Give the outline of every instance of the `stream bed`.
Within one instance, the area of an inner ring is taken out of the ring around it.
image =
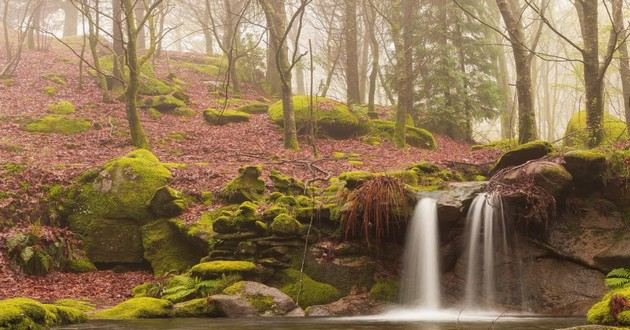
[[[380,319],[328,318],[257,318],[235,319],[220,318],[210,319],[206,318],[202,319],[186,318],[113,321],[98,320],[81,324],[54,328],[59,330],[82,329],[109,329],[113,330],[132,329],[146,330],[153,329],[171,329],[184,330],[221,329],[248,330],[252,329],[279,330],[297,329],[302,330],[330,330],[341,329],[345,330],[360,329],[389,330],[408,329],[421,330],[500,329],[522,330],[533,329],[560,329],[585,324],[585,320],[581,318],[559,317],[502,317],[497,319],[468,320],[452,321],[400,321]]]

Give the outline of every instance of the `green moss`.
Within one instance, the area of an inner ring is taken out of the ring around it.
[[[215,304],[206,298],[197,298],[177,304],[173,306],[173,317],[215,317],[220,315],[220,311]]]
[[[200,252],[188,243],[169,222],[162,220],[158,220],[142,227],[142,237],[144,252],[144,257],[151,265],[155,275],[162,275],[174,272],[177,273],[185,271],[198,262],[202,256]]]
[[[360,116],[352,111],[344,104],[327,98],[318,97],[314,99],[314,114],[317,124],[319,132],[334,138],[346,138],[363,133],[366,129],[364,122]],[[307,133],[307,130],[310,117],[309,108],[309,96],[293,96],[292,101],[294,110],[296,125],[299,132]],[[282,126],[283,122],[283,111],[282,102],[278,101],[269,107],[268,113],[272,121],[278,125]]]
[[[27,298],[10,298],[12,299],[0,300],[0,329],[46,329],[53,326],[83,322],[87,320],[86,314],[75,308],[59,305],[43,304],[35,300]]]
[[[24,164],[9,162],[7,163],[1,164],[0,167],[5,175],[12,176],[19,174],[26,170],[27,166]]]
[[[197,72],[208,75],[213,77],[217,76],[221,73],[221,69],[217,66],[212,64],[204,64],[185,62],[179,62],[179,66],[180,65],[185,68],[191,69]]]
[[[272,205],[272,206],[266,209],[265,210],[262,215],[263,219],[267,221],[273,221],[274,218],[281,214],[285,214],[289,212],[288,211],[286,207],[281,205]]]
[[[204,118],[207,123],[214,125],[222,125],[231,123],[244,122],[249,121],[250,115],[244,112],[233,110],[227,110],[223,111],[215,109],[208,109],[204,111]]]
[[[499,159],[490,173],[493,174],[504,168],[520,165],[530,160],[541,158],[553,151],[553,147],[547,141],[532,141],[520,145],[503,154]]]
[[[588,148],[588,143],[589,137],[586,120],[586,111],[579,111],[572,116],[569,121],[566,128],[564,142],[566,146],[571,146],[581,148]],[[617,142],[622,141],[628,138],[627,129],[625,122],[607,113],[604,113],[603,120],[603,137],[601,145],[611,145]]]
[[[245,294],[244,297],[259,313],[263,313],[267,311],[271,310],[274,305],[273,297],[260,294],[251,295]],[[243,295],[243,282],[237,282],[224,290],[223,293],[230,295]]]
[[[97,269],[95,266],[89,259],[85,258],[80,258],[78,259],[73,259],[68,261],[65,267],[65,270],[71,272],[78,273],[82,273],[96,271]]]
[[[151,210],[156,217],[167,218],[172,218],[180,215],[186,210],[186,201],[183,194],[179,191],[169,186],[164,186],[157,190],[151,200],[150,205]]]
[[[170,316],[172,305],[169,301],[161,299],[146,297],[139,298],[132,298],[117,305],[111,308],[103,310],[94,314],[93,319],[128,319],[151,318],[164,318]]]
[[[478,144],[471,147],[472,150],[497,150],[505,152],[518,146],[518,142],[513,139],[504,139],[490,142],[485,144]]]
[[[586,161],[590,161],[605,160],[606,156],[602,153],[598,151],[592,150],[575,150],[566,153],[564,157],[568,157],[580,159]]]
[[[280,171],[272,170],[269,176],[273,184],[274,189],[284,194],[294,195],[303,194],[305,191],[305,187],[304,183],[300,180],[281,173]]]
[[[140,82],[139,95],[148,95],[153,96],[170,94],[176,91],[179,87],[157,78],[153,69],[151,63],[147,63],[140,68],[140,73],[139,78]],[[113,57],[110,55],[99,58],[99,62],[103,71],[111,73],[113,72]],[[122,68],[126,81],[128,74],[127,67],[123,64]]]
[[[413,170],[407,170],[389,171],[385,173],[385,175],[397,178],[399,179],[406,184],[411,185],[413,186],[418,185],[418,177],[417,173]]]
[[[616,322],[611,314],[610,304],[612,299],[614,295],[619,295],[627,299],[630,299],[630,288],[612,291],[606,294],[600,301],[596,303],[591,307],[587,313],[587,319],[588,323],[595,324],[613,324]]]
[[[250,103],[252,104],[247,104],[239,107],[235,109],[236,111],[245,113],[252,114],[266,113],[269,109],[269,105],[262,103]]]
[[[64,75],[60,74],[50,73],[52,74],[47,74],[43,76],[42,75],[42,79],[55,83],[55,84],[63,86],[67,84],[67,79]]]
[[[192,275],[202,278],[216,278],[222,275],[249,273],[256,271],[256,265],[249,261],[220,260],[205,262],[193,266],[190,271]]]
[[[149,108],[147,111],[147,113],[151,119],[156,120],[160,119],[162,117],[162,113],[158,111],[159,110],[153,108]]]
[[[89,120],[72,118],[61,115],[48,115],[27,124],[24,129],[29,132],[46,133],[53,133],[69,135],[81,133],[87,131],[92,125]]]
[[[161,291],[161,287],[158,283],[146,282],[148,283],[144,283],[137,286],[132,289],[132,296],[136,298],[141,297],[152,297],[156,298],[160,297]]]
[[[259,178],[262,173],[262,166],[258,165],[259,166],[245,166],[240,168],[238,176],[229,182],[221,191],[221,196],[227,201],[231,203],[241,203],[245,201],[253,201],[261,199],[265,189],[265,182]]]
[[[53,103],[48,106],[49,112],[60,115],[71,114],[75,112],[76,110],[74,105],[69,101],[65,100],[61,100],[61,101],[54,103]]]
[[[427,130],[410,126],[406,126],[406,141],[410,146],[428,149],[435,149],[437,145],[433,135]],[[395,129],[395,124],[393,121],[377,120],[370,120],[370,135],[377,136],[384,138],[390,141],[393,141]]]
[[[397,302],[398,293],[399,289],[398,282],[391,280],[382,280],[376,282],[371,288],[369,293],[371,298],[379,301],[392,302]]]
[[[345,186],[350,189],[354,189],[367,180],[371,179],[375,176],[373,173],[365,171],[351,171],[349,172],[344,172],[339,175],[338,179],[345,182]]]
[[[287,236],[298,235],[302,233],[304,226],[293,217],[285,213],[284,213],[275,217],[273,221],[270,226],[271,232],[277,235],[283,236]]]
[[[57,94],[58,92],[57,87],[53,86],[45,86],[42,91],[47,95],[49,96],[53,96]]]
[[[152,108],[157,110],[161,113],[173,113],[177,109],[186,107],[186,103],[178,99],[171,95],[160,95],[156,96],[152,96],[144,98],[141,105],[145,108]]]
[[[222,292],[227,287],[241,280],[241,276],[234,274],[230,275],[225,275],[215,279],[205,280],[199,278],[195,278],[185,275],[181,275],[175,276],[168,280],[162,292],[162,298],[175,303],[197,298],[205,297]]]
[[[298,303],[300,307],[305,308],[309,306],[325,304],[332,302],[340,298],[340,292],[334,287],[328,284],[316,281],[312,279],[307,275],[293,269],[287,269],[281,273],[279,287],[281,291],[288,295]]]
[[[93,311],[96,307],[96,305],[86,300],[72,299],[61,299],[54,302],[55,305],[60,306],[70,307],[83,312],[86,313]]]

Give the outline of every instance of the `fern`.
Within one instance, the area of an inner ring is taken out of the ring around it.
[[[608,288],[613,290],[618,289],[626,288],[630,287],[630,268],[617,268],[608,273],[605,280],[605,283]]]

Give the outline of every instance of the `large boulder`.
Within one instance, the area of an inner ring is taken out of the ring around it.
[[[270,287],[258,282],[246,281],[242,281],[234,284],[224,290],[224,294],[240,296],[245,299],[256,311],[257,315],[272,316],[280,316],[285,315],[299,308],[295,302],[287,295],[276,288]]]
[[[322,97],[315,97],[313,101],[314,106],[313,113],[320,133],[335,138],[347,138],[361,133],[366,130],[365,122],[358,113],[348,108],[346,104]],[[309,105],[309,96],[294,96],[292,99],[297,130],[307,134],[310,120]],[[272,121],[278,125],[283,126],[283,110],[282,101],[278,101],[269,107],[268,113]]]
[[[603,184],[606,167],[606,158],[604,154],[595,151],[587,150],[577,150],[569,152],[564,155],[565,167],[572,175],[577,186],[585,191],[591,192],[596,188],[600,188]]]
[[[548,142],[542,141],[533,141],[521,145],[503,154],[490,172],[490,176],[505,168],[516,166],[526,163],[528,161],[544,157],[552,151],[552,147]]]
[[[538,161],[534,162],[531,162],[522,167],[509,172],[504,175],[501,182],[508,184],[514,183],[518,184],[528,177],[533,179],[535,184],[544,189],[555,196],[564,191],[572,181],[572,176],[564,167],[556,163],[548,161]]]
[[[406,143],[410,145],[410,146],[427,149],[435,149],[437,145],[432,133],[427,130],[407,125],[405,131]],[[371,135],[386,139],[392,141],[394,140],[395,128],[395,122],[383,120],[370,120],[370,127]]]
[[[564,140],[565,145],[580,148],[585,148],[589,147],[589,137],[587,125],[587,117],[585,111],[579,111],[572,116],[569,121],[566,128]],[[603,134],[602,145],[610,145],[628,138],[627,129],[625,122],[605,112],[602,121]]]
[[[46,329],[67,324],[81,323],[87,321],[87,315],[81,310],[59,304],[44,304],[32,299],[26,298],[12,298],[10,299],[0,300],[0,329]]]
[[[162,219],[160,219],[142,227],[142,236],[143,256],[151,265],[155,274],[160,275],[183,272],[199,262],[205,252],[195,248],[188,243],[173,224]]]
[[[68,216],[68,222],[70,229],[77,233],[82,237],[90,259],[96,263],[142,263],[143,257],[141,226],[153,220],[154,216],[149,207],[151,201],[156,191],[167,184],[171,177],[170,171],[149,151],[141,149],[110,161],[96,171],[88,172],[82,176],[73,191],[70,212]]]

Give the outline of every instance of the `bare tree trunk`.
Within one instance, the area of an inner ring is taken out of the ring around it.
[[[399,30],[394,34],[399,36],[395,39],[398,82],[397,86],[398,92],[398,103],[396,108],[394,141],[398,148],[406,147],[406,122],[407,114],[413,110],[413,86],[414,82],[413,63],[413,30],[416,6],[416,1],[412,0],[402,0],[400,8],[395,9],[397,15],[402,16],[402,18],[399,22],[400,26],[396,27]]]
[[[357,7],[356,0],[345,0],[345,25],[344,29],[346,54],[346,75],[347,101],[348,105],[360,103],[359,79],[358,66],[357,33]]]
[[[361,41],[359,64],[359,81],[360,103],[363,104],[365,103],[366,95],[368,91],[368,77],[369,55],[370,43],[369,38],[370,38],[368,29],[366,25],[367,24],[363,24],[363,29],[362,31],[363,37]],[[365,8],[362,8],[364,18],[367,14],[365,12]]]
[[[526,47],[526,41],[521,23],[515,13],[517,13],[507,0],[496,0],[498,6],[508,31],[513,51],[517,76],[516,87],[518,98],[518,121],[519,143],[525,143],[536,139],[536,133],[535,116],[532,92],[531,63],[531,59],[529,51]]]
[[[9,37],[8,17],[9,9],[9,0],[4,0],[3,13],[3,27],[4,43],[6,55],[6,61],[7,63],[11,61],[12,59],[12,46]]]
[[[138,62],[137,45],[139,31],[136,27],[136,19],[134,13],[134,8],[132,0],[122,0],[123,8],[125,12],[125,19],[127,35],[127,64],[129,71],[129,80],[126,92],[126,112],[132,140],[132,143],[135,147],[149,149],[149,144],[140,121],[137,109],[137,99],[139,87],[139,82],[140,66]]]
[[[136,21],[136,25],[138,26],[137,37],[137,50],[142,50],[146,49],[146,37],[145,30],[143,26],[139,26],[140,24],[140,20],[145,14],[144,0],[137,0],[134,4],[135,13]]]
[[[27,35],[27,43],[28,49],[33,50],[39,48],[38,41],[40,32],[41,25],[43,1],[40,1],[34,8],[32,15],[32,21],[29,27]]]
[[[330,70],[328,70],[325,81],[321,88],[321,96],[325,98],[327,94],[333,79],[336,69],[338,65],[340,56],[340,52],[338,50],[331,65]]]
[[[124,80],[122,69],[122,58],[124,55],[123,43],[122,24],[122,15],[121,0],[112,0],[113,16],[112,32],[113,40],[113,74],[115,78],[113,82],[113,87],[120,86],[120,82]]]
[[[68,0],[63,3],[64,18],[63,33],[63,37],[71,37],[77,35],[78,15],[78,10],[72,4],[70,0]]]
[[[368,116],[373,119],[379,118],[375,108],[375,100],[376,84],[378,76],[379,58],[379,46],[374,29],[376,22],[376,12],[374,8],[366,5],[364,7],[366,31],[366,35],[369,41],[370,50],[372,58],[371,69],[369,77],[368,107]]]
[[[621,82],[622,84],[622,93],[623,97],[625,118],[628,131],[630,134],[630,59],[626,39],[628,35],[628,31],[626,31],[623,20],[623,15],[622,0],[613,0],[613,12],[614,28],[618,31],[623,31],[623,33],[619,33],[617,37],[620,56],[619,61]]]

